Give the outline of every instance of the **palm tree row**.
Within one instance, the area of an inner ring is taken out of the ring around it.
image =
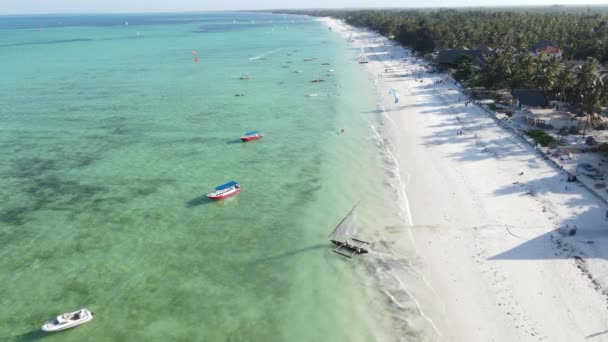
[[[442,48],[471,48],[482,46],[493,48],[496,53],[487,57],[484,67],[478,72],[471,72],[470,61],[462,60],[454,76],[473,84],[495,89],[504,88],[539,87],[552,99],[578,104],[585,113],[592,113],[601,105],[608,105],[608,74],[596,74],[597,62],[608,62],[608,12],[607,8],[585,9],[565,9],[546,8],[530,10],[518,9],[433,10],[365,10],[291,11],[290,13],[306,14],[318,16],[330,16],[341,19],[354,26],[374,30],[386,36],[393,36],[401,43],[420,53],[432,52],[438,44]],[[529,47],[541,39],[548,39],[562,48],[564,59],[581,59],[586,61],[578,67],[572,68],[559,61],[543,55],[535,56],[529,53]]]
[[[588,57],[594,57],[602,63],[608,61],[608,12],[606,8],[599,7],[592,10],[573,9],[557,11],[551,8],[534,10],[520,9],[499,10],[495,9],[460,10],[448,9],[432,11],[428,10],[343,10],[291,11],[290,13],[308,14],[318,16],[330,16],[343,19],[348,23],[357,27],[366,27],[387,36],[392,35],[403,44],[409,46],[422,53],[432,52],[435,41],[442,48],[467,47],[471,48],[483,45],[499,49],[528,47],[542,39],[548,39],[564,49],[564,56],[568,59],[584,59]]]

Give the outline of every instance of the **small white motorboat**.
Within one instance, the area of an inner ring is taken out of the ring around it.
[[[56,317],[54,320],[48,321],[42,326],[42,330],[46,332],[53,332],[60,331],[72,328],[85,323],[93,319],[94,314],[87,309],[85,308],[73,312],[65,313],[61,315]]]

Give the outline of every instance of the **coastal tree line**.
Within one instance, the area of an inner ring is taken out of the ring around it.
[[[608,104],[608,73],[599,71],[598,66],[608,62],[608,11],[604,8],[546,8],[536,10],[515,9],[485,9],[463,10],[448,9],[436,10],[329,10],[299,11],[294,13],[318,16],[329,16],[343,20],[351,25],[376,31],[395,40],[421,54],[429,54],[438,49],[488,47],[495,53],[488,56],[480,69],[474,68],[470,57],[464,55],[458,60],[454,77],[471,85],[494,89],[536,87],[543,90],[549,98],[577,104],[582,111],[589,113],[599,110],[599,106]],[[563,49],[562,60],[552,59],[543,55],[535,56],[529,53],[529,48],[541,39],[548,39]],[[585,61],[574,67],[564,62],[569,60]]]
[[[367,28],[378,32],[386,36],[394,36],[400,43],[411,47],[416,51],[423,53],[432,52],[437,41],[442,48],[490,46],[499,49],[527,47],[544,38],[550,40],[563,48],[565,59],[582,59],[593,57],[602,63],[608,61],[608,11],[592,9],[584,11],[558,11],[496,10],[490,9],[468,10],[443,9],[434,11],[426,10],[323,10],[299,11],[295,13],[317,16],[330,16],[341,19],[354,26]]]

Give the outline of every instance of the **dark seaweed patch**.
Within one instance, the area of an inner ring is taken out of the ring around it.
[[[112,134],[117,135],[130,135],[132,131],[126,128],[122,127],[116,127],[110,130],[111,135]]]
[[[81,184],[75,181],[66,181],[56,176],[52,175],[32,180],[33,184],[25,188],[24,192],[30,195],[38,202],[47,203],[47,202],[72,204],[89,200],[97,194],[107,190],[104,186]]]
[[[158,191],[158,187],[148,186],[143,186],[145,187],[141,187],[133,189],[130,192],[132,195],[137,197],[146,196],[150,195]]]
[[[108,117],[101,120],[102,123],[107,124],[124,124],[127,120],[127,118],[123,116],[111,116],[113,117]]]
[[[73,166],[78,168],[87,166],[91,164],[95,161],[97,160],[97,158],[89,155],[77,155],[72,159],[73,165]]]
[[[26,215],[31,211],[28,207],[24,207],[17,207],[6,209],[0,210],[0,222],[16,226],[20,226],[24,224],[26,220]]]
[[[48,172],[57,170],[57,162],[51,159],[31,158],[19,159],[13,163],[13,171],[12,176],[16,178],[28,178],[37,177],[42,175]]]
[[[27,218],[33,213],[40,210],[55,210],[76,211],[75,207],[84,203],[89,203],[100,193],[107,191],[106,187],[101,186],[84,184],[74,181],[67,181],[53,175],[28,180],[20,192],[27,194],[30,197],[27,205],[21,205],[6,209],[0,211],[0,222],[15,226],[22,226],[27,222]]]
[[[135,183],[135,186],[131,187],[129,190],[130,197],[143,196],[147,196],[152,194],[156,192],[163,186],[172,184],[176,183],[174,179],[162,178],[158,178],[154,179],[140,180]]]

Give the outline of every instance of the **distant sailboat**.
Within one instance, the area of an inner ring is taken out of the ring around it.
[[[369,62],[369,61],[364,51],[360,54],[359,61],[357,61],[361,64],[365,64]]]
[[[396,104],[399,102],[399,96],[397,90],[393,88],[390,88],[392,89],[388,92],[393,95],[395,105]]]
[[[351,210],[342,220],[328,237],[329,241],[338,246],[332,251],[343,256],[350,258],[356,254],[361,254],[368,253],[367,245],[370,243],[368,242],[360,240],[354,237],[356,233],[355,218],[357,203]]]
[[[349,42],[354,42],[355,40],[353,38],[353,34],[351,33],[347,40]]]
[[[129,26],[129,24],[127,20],[125,23],[125,26]]]

